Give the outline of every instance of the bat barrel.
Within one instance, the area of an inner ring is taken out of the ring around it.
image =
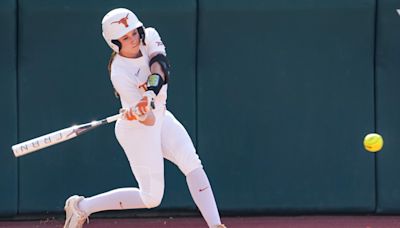
[[[111,116],[107,118],[100,121],[93,121],[90,123],[83,124],[76,126],[74,126],[67,128],[42,136],[20,143],[12,146],[13,153],[17,157],[19,157],[33,152],[50,146],[68,140],[104,124],[110,123],[116,121],[122,114],[116,114],[118,115]]]
[[[47,147],[64,141],[72,138],[76,136],[75,129],[77,127],[72,127],[61,130],[39,137],[20,143],[12,146],[13,154],[17,157],[33,152],[37,150],[42,149]]]

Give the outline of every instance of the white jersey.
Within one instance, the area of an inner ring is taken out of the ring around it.
[[[112,62],[111,71],[111,80],[114,87],[120,96],[121,104],[123,108],[134,107],[139,102],[143,95],[144,91],[142,87],[147,81],[149,75],[151,74],[149,64],[150,58],[148,57],[154,53],[161,53],[166,54],[165,48],[157,31],[153,28],[145,28],[145,41],[146,45],[140,44],[140,49],[142,56],[138,58],[127,58],[117,54]],[[167,85],[163,85],[163,86],[159,93],[155,99],[155,104],[156,110],[165,108],[167,97]]]

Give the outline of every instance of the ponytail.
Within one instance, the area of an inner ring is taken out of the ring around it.
[[[111,54],[108,65],[108,70],[111,77],[111,66],[114,59],[117,53],[116,53],[114,50]]]
[[[111,67],[114,59],[117,53],[118,52],[113,51],[110,57],[108,65],[108,69],[110,77],[111,77]],[[114,94],[116,98],[119,98],[119,94],[118,93],[115,89],[116,88],[112,88],[114,89]]]

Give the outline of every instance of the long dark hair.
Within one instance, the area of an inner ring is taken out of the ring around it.
[[[114,59],[117,54],[117,52],[113,51],[111,54],[108,65],[108,69],[110,77],[111,77],[111,67]],[[114,89],[114,94],[116,98],[119,98],[119,94],[118,93],[115,89],[116,88],[112,88]]]

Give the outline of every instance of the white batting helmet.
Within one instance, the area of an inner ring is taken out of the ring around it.
[[[138,19],[136,15],[131,11],[127,9],[123,8],[118,8],[113,10],[112,10],[105,15],[102,21],[102,26],[103,36],[107,43],[115,52],[119,53],[119,47],[115,44],[112,41],[120,38],[127,33],[132,30],[144,26]]]

